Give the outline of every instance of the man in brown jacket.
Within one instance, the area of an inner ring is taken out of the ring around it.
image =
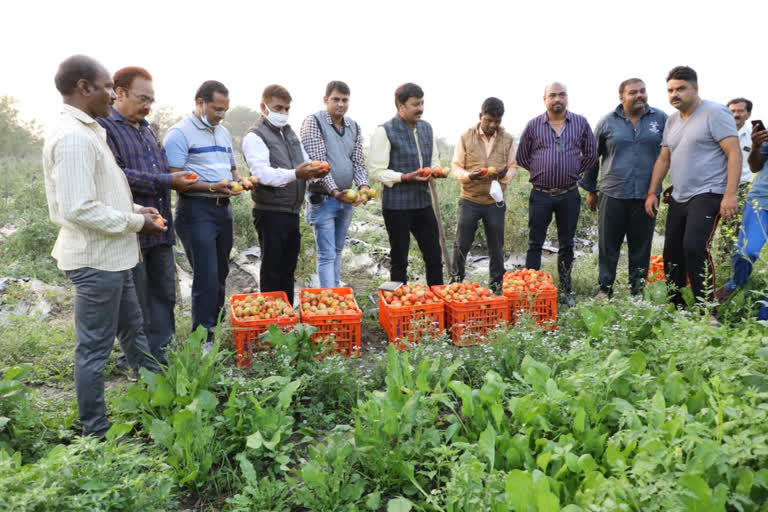
[[[453,254],[452,282],[464,280],[466,257],[473,243],[478,221],[482,219],[490,258],[490,288],[497,293],[501,292],[504,270],[504,258],[503,254],[505,213],[506,209],[503,199],[507,184],[516,172],[515,154],[513,150],[513,138],[501,125],[504,109],[503,101],[491,96],[483,102],[478,123],[462,135],[455,149],[451,175],[461,183],[461,191],[458,209],[458,220],[457,233]],[[500,185],[496,190],[497,198],[492,197],[492,185],[495,181]]]

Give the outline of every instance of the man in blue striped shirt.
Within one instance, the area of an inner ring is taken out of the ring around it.
[[[171,208],[171,188],[183,193],[198,180],[186,179],[188,172],[170,173],[166,154],[145,119],[149,115],[154,99],[152,77],[145,69],[138,67],[127,67],[115,72],[113,79],[116,99],[108,117],[96,119],[98,123],[106,130],[107,142],[115,157],[116,162],[126,175],[135,203],[156,208],[161,216],[166,219],[168,229],[159,236],[139,236],[142,258],[138,265],[133,269],[133,277],[144,320],[144,329],[153,356],[161,363],[165,363],[165,349],[171,341],[175,331],[174,307],[175,303],[175,267],[173,248],[175,241]],[[117,365],[127,369],[126,357],[122,353]]]
[[[230,199],[235,193],[229,180],[240,181],[241,177],[236,168],[232,147],[231,134],[220,124],[229,108],[228,90],[220,81],[208,80],[200,86],[195,95],[196,108],[194,112],[171,128],[165,137],[164,144],[172,172],[184,170],[195,172],[201,180],[179,196],[176,211],[176,232],[180,239],[193,270],[192,299],[192,326],[194,330],[201,325],[208,329],[210,342],[225,300],[225,285],[229,270],[229,255],[233,245],[233,215]]]
[[[571,272],[574,255],[573,248],[581,201],[577,183],[581,175],[597,161],[596,142],[589,124],[585,118],[567,110],[568,96],[566,86],[555,82],[546,87],[544,97],[546,112],[528,122],[520,139],[516,158],[518,165],[529,171],[532,189],[529,201],[529,241],[525,267],[538,270],[541,264],[541,251],[554,212],[558,233],[559,248],[558,255],[558,269],[562,298],[568,306],[576,305],[571,290]]]

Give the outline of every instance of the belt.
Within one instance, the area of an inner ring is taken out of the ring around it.
[[[559,196],[576,189],[579,185],[575,184],[566,188],[548,188],[533,186],[533,189],[539,191],[547,193],[552,196]]]
[[[229,206],[230,202],[230,197],[218,196],[216,197],[208,196],[188,195],[182,194],[181,197],[187,199],[201,200],[212,203],[218,206],[224,207]]]

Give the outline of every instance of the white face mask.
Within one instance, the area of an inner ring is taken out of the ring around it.
[[[264,105],[268,113],[266,117],[269,122],[274,126],[278,128],[281,128],[288,124],[288,120],[289,118],[288,114],[276,113],[271,111],[268,106]]]

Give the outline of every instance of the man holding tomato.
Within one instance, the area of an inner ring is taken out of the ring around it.
[[[433,209],[428,182],[432,177],[445,178],[444,174],[434,174],[426,171],[425,167],[439,167],[440,163],[431,125],[421,119],[424,107],[423,90],[415,83],[407,83],[398,87],[394,94],[397,113],[393,118],[377,128],[372,138],[370,154],[371,176],[385,185],[382,195],[382,210],[391,248],[390,254],[391,258],[390,279],[394,281],[407,282],[408,254],[412,232],[420,248],[426,267],[426,279],[429,286],[443,284],[442,259],[437,221]]]
[[[231,135],[221,124],[229,107],[228,89],[221,82],[209,80],[200,85],[195,95],[195,111],[187,117],[169,129],[164,141],[171,172],[186,171],[194,172],[201,179],[179,195],[176,210],[176,232],[182,244],[193,271],[192,298],[192,326],[194,330],[201,325],[208,329],[208,343],[212,342],[213,332],[225,302],[225,287],[229,269],[229,256],[234,240],[233,214],[229,198],[239,194],[231,180],[237,182],[241,180],[233,155]]]
[[[168,230],[159,236],[140,236],[142,259],[133,270],[133,277],[144,320],[144,330],[149,342],[151,353],[160,363],[166,364],[165,351],[172,339],[175,331],[175,264],[173,249],[175,242],[173,218],[171,211],[171,188],[182,194],[198,181],[189,171],[170,172],[165,150],[160,146],[146,119],[155,100],[152,76],[145,69],[138,67],[127,67],[117,71],[113,77],[116,100],[108,116],[96,120],[106,131],[108,144],[118,164],[124,171],[135,202],[156,208],[167,224]],[[125,370],[129,369],[125,354],[120,354],[117,366]]]
[[[263,90],[261,105],[262,116],[249,129],[243,140],[243,153],[253,176],[258,176],[260,186],[252,191],[253,208],[252,213],[261,248],[260,291],[284,291],[292,305],[294,296],[294,275],[300,250],[301,237],[299,212],[304,200],[307,180],[326,176],[330,171],[318,162],[311,162],[299,138],[288,123],[292,99],[288,90],[279,85],[269,85]]]
[[[462,282],[465,277],[465,261],[475,237],[478,222],[482,220],[490,258],[490,288],[497,294],[501,293],[503,276],[505,271],[503,250],[504,238],[505,205],[502,197],[507,184],[516,173],[512,135],[508,134],[501,125],[504,109],[503,101],[491,96],[483,102],[479,116],[479,122],[462,135],[455,149],[451,175],[461,183],[456,240],[454,244],[451,280]],[[492,184],[496,179],[500,185],[502,201],[497,201],[491,195]]]
[[[319,180],[309,182],[306,209],[307,222],[313,227],[317,248],[317,269],[321,288],[340,287],[340,275],[343,250],[347,232],[353,216],[355,206],[367,202],[367,194],[358,194],[351,187],[356,184],[359,192],[370,190],[364,161],[361,129],[357,123],[345,116],[349,106],[350,88],[345,82],[333,81],[327,85],[323,100],[326,108],[307,117],[301,127],[301,141],[309,157],[316,161],[328,161],[331,173]]]

